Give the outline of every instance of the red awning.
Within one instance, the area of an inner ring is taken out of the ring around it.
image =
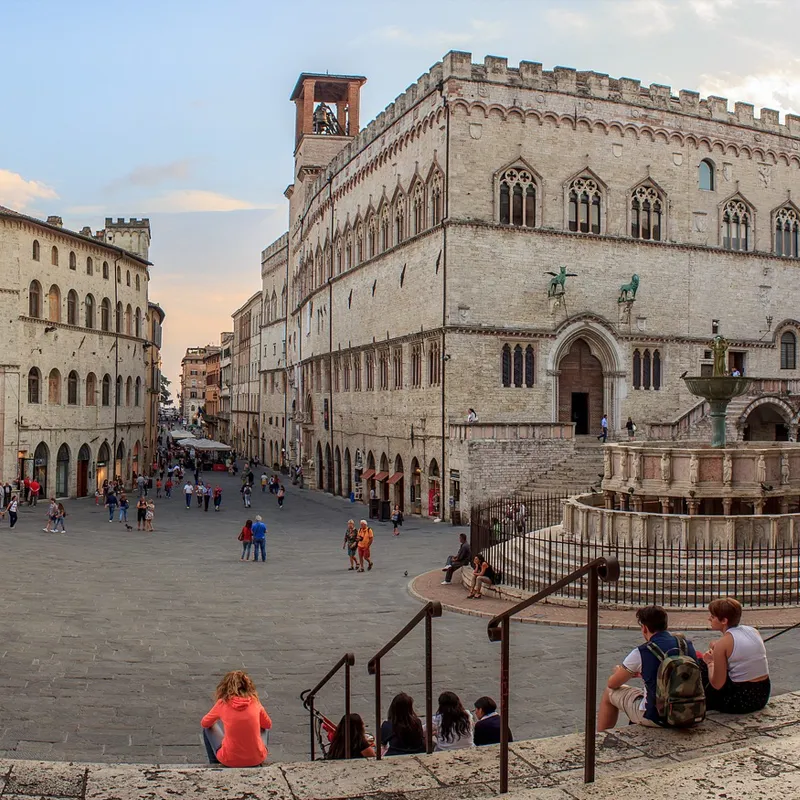
[[[361,475],[361,479],[363,480],[367,480],[371,478],[375,475],[375,470],[373,469],[366,469]]]
[[[388,471],[384,471],[375,475],[375,480],[380,481],[384,481],[389,475]]]
[[[403,479],[404,475],[402,472],[396,472],[389,478],[388,483],[389,485],[393,485],[397,483]]]

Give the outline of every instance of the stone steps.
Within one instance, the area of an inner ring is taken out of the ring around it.
[[[574,453],[531,476],[519,491],[537,494],[568,494],[584,491],[600,482],[603,470],[602,445],[593,437],[588,438],[576,440]]]
[[[703,800],[713,798],[760,800],[767,798],[799,796],[800,778],[797,755],[800,744],[800,692],[775,697],[763,711],[747,716],[711,715],[702,725],[686,730],[648,729],[629,725],[597,736],[597,784],[583,785],[583,734],[515,742],[510,746],[510,800],[566,800],[578,798],[656,798],[665,796],[665,775],[669,774],[667,795]],[[93,764],[0,760],[0,793],[1,797],[74,798],[84,800],[132,800],[173,797],[189,800],[334,800],[347,798],[368,800],[448,800],[496,797],[498,790],[499,746],[372,761],[275,763],[259,769],[227,769],[204,766]]]

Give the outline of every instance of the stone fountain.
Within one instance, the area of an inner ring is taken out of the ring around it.
[[[703,398],[709,403],[712,428],[712,438],[711,447],[723,449],[726,445],[726,423],[727,409],[731,400],[746,393],[753,379],[737,376],[730,376],[727,371],[727,358],[728,344],[724,337],[716,335],[710,344],[714,357],[712,377],[684,377],[688,390],[694,395]]]

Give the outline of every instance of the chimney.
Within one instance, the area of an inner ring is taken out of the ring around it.
[[[52,216],[48,216],[46,221],[49,225],[61,228],[63,227],[63,221],[62,217],[53,215]]]

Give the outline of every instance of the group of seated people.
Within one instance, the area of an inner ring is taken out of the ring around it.
[[[648,727],[670,726],[683,717],[689,725],[701,720],[709,710],[738,714],[755,712],[767,706],[771,689],[767,657],[763,640],[755,628],[741,624],[742,606],[736,599],[728,597],[712,601],[708,606],[711,630],[721,633],[704,654],[697,651],[689,639],[668,629],[668,613],[660,606],[643,607],[635,613],[645,642],[633,649],[610,675],[598,709],[598,730],[614,728],[621,710],[632,723]],[[225,675],[216,688],[216,703],[201,721],[209,762],[231,767],[248,767],[261,765],[269,756],[261,735],[273,726],[251,679],[241,669]],[[474,714],[467,710],[455,693],[446,690],[438,697],[438,708],[432,719],[432,738],[435,752],[500,743],[501,719],[493,699],[485,695],[474,702]],[[425,723],[415,712],[413,699],[405,692],[394,696],[380,731],[382,757],[426,753]],[[665,708],[663,676],[659,687],[659,669],[665,659],[678,654],[686,666],[684,679],[689,689],[684,699],[687,708]],[[374,741],[368,736],[362,717],[354,712],[349,716],[350,758],[371,758],[376,756]],[[330,759],[346,758],[346,720],[343,716],[332,738],[326,757]],[[631,678],[642,678],[643,688],[627,685]]]

